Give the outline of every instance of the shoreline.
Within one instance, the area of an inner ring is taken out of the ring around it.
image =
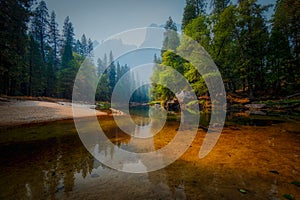
[[[49,123],[57,121],[69,120],[73,120],[74,118],[73,114],[72,105],[70,102],[51,102],[41,101],[19,100],[8,100],[6,101],[0,101],[0,128],[12,127],[25,125],[38,124]],[[87,108],[81,107],[83,108],[77,108],[80,113],[75,117],[79,118],[83,118],[92,117],[96,115],[97,117],[101,116],[105,116],[109,115],[105,112],[103,112],[93,109]]]

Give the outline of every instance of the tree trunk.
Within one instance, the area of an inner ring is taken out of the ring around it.
[[[32,68],[33,70],[32,63],[32,55],[30,55],[29,64],[29,96],[32,96]]]

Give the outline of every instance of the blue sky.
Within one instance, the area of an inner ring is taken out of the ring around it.
[[[49,11],[55,10],[60,27],[62,28],[64,19],[66,16],[70,16],[71,22],[74,24],[76,37],[81,37],[82,33],[86,33],[87,37],[90,37],[94,40],[100,41],[105,39],[110,36],[129,29],[149,26],[151,23],[164,24],[170,15],[175,21],[180,23],[182,18],[185,0],[89,0],[85,1],[79,0],[74,0],[70,1],[64,0],[48,0],[46,1]]]
[[[55,10],[60,29],[62,28],[65,17],[70,16],[71,21],[74,25],[76,38],[80,38],[83,33],[94,40],[102,41],[112,35],[131,29],[149,26],[151,23],[161,24],[165,23],[169,16],[172,16],[173,20],[178,23],[181,23],[184,8],[185,4],[185,0],[88,0],[84,1],[80,0],[46,0],[49,11]],[[259,0],[258,3],[269,4],[275,4],[276,0]]]

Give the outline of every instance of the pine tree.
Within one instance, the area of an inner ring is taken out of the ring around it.
[[[170,49],[175,51],[176,49],[179,45],[180,41],[177,33],[177,29],[176,25],[173,21],[171,17],[170,16],[166,23],[164,28],[165,28],[164,36],[163,47],[163,52],[166,50]]]
[[[204,0],[190,0],[192,4],[194,4],[196,11],[196,15],[199,16],[200,14],[204,14],[206,6],[206,4]]]
[[[186,0],[186,5],[184,9],[184,12],[182,22],[182,29],[183,31],[186,26],[186,25],[190,23],[193,19],[197,18],[200,14],[204,14],[205,6],[206,6],[203,0]]]
[[[103,59],[103,65],[105,69],[108,67],[108,60],[107,55],[105,52]]]
[[[211,2],[213,6],[214,7],[213,12],[217,14],[221,14],[228,5],[229,5],[230,1],[231,0],[212,0],[212,2]]]
[[[38,84],[39,90],[37,94],[36,92],[36,95],[40,95],[49,96],[48,83],[50,74],[47,73],[51,71],[48,67],[53,68],[48,64],[52,63],[51,58],[49,55],[50,54],[50,50],[48,41],[49,41],[48,29],[50,26],[48,9],[46,4],[45,1],[41,1],[36,8],[33,13],[33,17],[31,25],[31,33],[36,41],[39,45],[39,52],[41,52],[42,59],[42,63],[40,64],[38,72],[39,74],[39,79],[40,79],[37,84]]]
[[[74,38],[74,31],[72,23],[70,21],[69,17],[66,17],[65,22],[64,20],[63,33],[63,45],[62,62],[62,67],[64,68],[68,67],[69,62],[73,59],[73,55],[72,51]]]
[[[17,82],[17,77],[16,75],[20,73],[20,68],[26,68],[26,63],[24,62],[24,58],[26,51],[27,37],[26,33],[27,31],[27,24],[29,20],[31,13],[30,9],[33,1],[31,0],[12,0],[8,1],[0,1],[0,62],[0,94],[12,95],[16,94],[18,90],[14,84]]]
[[[99,77],[104,73],[105,69],[105,67],[102,60],[100,59],[102,58],[98,58],[97,61],[97,76]]]
[[[32,32],[35,40],[39,43],[42,56],[44,63],[46,63],[46,49],[48,36],[47,31],[49,24],[48,17],[49,19],[48,9],[46,4],[45,1],[41,1],[38,5],[34,12],[34,16],[32,22]]]
[[[61,70],[59,72],[58,79],[59,85],[58,89],[59,93],[59,96],[65,98],[70,99],[72,96],[72,89],[73,85],[76,75],[78,69],[83,61],[83,59],[81,55],[75,54],[75,56],[73,56],[73,51],[74,33],[74,29],[72,24],[70,21],[69,17],[66,17],[63,28],[63,39],[62,56],[61,60],[62,66]]]
[[[214,36],[212,40],[211,56],[219,69],[221,71],[223,80],[224,80],[227,91],[235,92],[239,82],[240,76],[237,72],[238,71],[236,67],[238,62],[240,53],[237,48],[238,42],[236,33],[237,21],[238,21],[237,16],[237,6],[230,6],[225,8],[223,12],[216,16],[215,23],[212,31]]]
[[[110,84],[111,84],[110,77],[110,68],[107,68],[107,56],[105,53],[103,59],[98,58],[97,63],[97,73],[99,80],[97,88],[96,96],[96,100],[101,101],[110,101],[112,92]],[[113,60],[113,57],[111,52],[110,60]]]
[[[187,24],[188,24],[194,19],[197,17],[196,12],[196,11],[195,7],[191,4],[186,4],[185,8],[184,9],[184,13],[182,21],[182,29],[183,31]]]
[[[76,40],[76,43],[74,48],[74,52],[75,52],[79,54],[81,54],[82,50],[82,46],[80,40]]]
[[[109,83],[111,94],[115,86],[116,82],[116,68],[114,62],[113,54],[112,51],[110,51],[109,58],[108,76],[109,80]]]
[[[94,49],[94,45],[91,39],[89,37],[87,47],[87,55],[92,62],[94,55],[93,51]]]
[[[49,96],[57,96],[57,73],[59,69],[59,58],[60,36],[59,34],[58,25],[56,21],[56,15],[54,11],[51,12],[51,13],[48,32],[48,42],[47,49],[48,55],[47,62],[47,69],[46,74],[47,72],[46,80],[47,78],[46,91],[46,95]]]
[[[211,23],[208,17],[204,15],[199,15],[196,19],[192,20],[185,28],[184,31],[185,35],[189,36],[189,37],[193,38],[193,40],[197,42],[207,50],[211,49],[210,48],[210,43],[211,33],[209,28],[211,24]]]
[[[54,11],[52,11],[50,19],[49,32],[48,31],[49,39],[49,44],[52,49],[53,53],[52,52],[53,58],[52,56],[53,62],[53,68],[56,70],[54,71],[58,71],[59,67],[59,47],[60,45],[59,40],[60,36],[58,28],[58,25],[56,21],[56,15]]]
[[[286,15],[286,19],[282,20],[287,24],[287,31],[288,35],[291,45],[291,51],[293,55],[293,59],[291,68],[289,69],[289,73],[294,75],[294,77],[291,77],[290,83],[291,81],[291,83],[295,82],[300,79],[300,66],[299,68],[300,62],[300,27],[299,23],[300,19],[300,5],[299,1],[291,0],[278,0],[277,6],[279,10],[282,10]]]
[[[118,82],[118,81],[121,77],[123,75],[121,69],[120,63],[118,62],[117,61],[116,74],[116,82]]]
[[[239,5],[238,9],[239,13],[237,27],[238,48],[240,52],[240,61],[238,69],[242,78],[244,83],[244,89],[246,84],[248,87],[249,98],[253,98],[255,94],[255,90],[264,88],[264,79],[263,74],[265,74],[265,70],[266,56],[268,41],[268,32],[267,28],[266,23],[263,17],[263,13],[268,9],[268,6],[261,6],[256,3],[256,1],[242,1]]]
[[[80,54],[85,57],[88,55],[88,49],[87,40],[85,34],[83,34],[81,38],[81,50]]]
[[[282,88],[284,82],[294,82],[295,78],[295,73],[288,73],[293,71],[290,64],[290,60],[292,60],[292,50],[290,46],[290,41],[288,27],[289,23],[288,22],[286,11],[283,7],[282,1],[278,1],[275,10],[275,14],[272,20],[273,24],[270,37],[270,42],[268,48],[268,68],[269,72],[266,77],[268,82],[277,95],[281,92]]]
[[[44,64],[42,56],[42,53],[40,49],[40,45],[34,38],[32,34],[31,35],[30,33],[29,38],[28,59],[29,66],[29,70],[28,83],[29,83],[28,94],[31,96],[39,96],[43,95],[43,92],[46,86],[45,83],[44,76],[40,75],[44,73]]]

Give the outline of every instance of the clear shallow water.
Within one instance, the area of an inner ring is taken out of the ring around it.
[[[0,150],[1,154],[0,163],[0,199],[176,199],[283,199],[282,195],[291,194],[299,199],[299,188],[290,182],[300,180],[300,128],[299,121],[290,121],[264,118],[256,121],[263,121],[268,123],[252,124],[253,119],[243,116],[247,126],[239,125],[232,120],[228,121],[217,144],[211,153],[203,159],[198,159],[198,153],[206,133],[200,128],[196,138],[184,155],[174,163],[163,169],[153,172],[141,174],[130,174],[116,171],[101,164],[90,155],[82,144],[76,132],[73,121],[67,121],[13,128],[1,129],[0,136]],[[100,150],[107,155],[114,156],[115,147],[133,151],[145,151],[143,144],[133,144],[131,137],[120,130],[109,116],[100,119],[100,123],[108,138],[115,144],[114,148],[100,145]],[[176,116],[170,116],[169,120],[163,130],[154,137],[152,148],[159,149],[166,145],[175,136],[179,123]],[[148,119],[137,117],[134,121],[142,127],[149,123]],[[202,115],[203,126],[209,120],[209,116]],[[242,194],[238,189],[243,189],[248,193]],[[232,119],[237,119],[233,116],[228,117]]]

